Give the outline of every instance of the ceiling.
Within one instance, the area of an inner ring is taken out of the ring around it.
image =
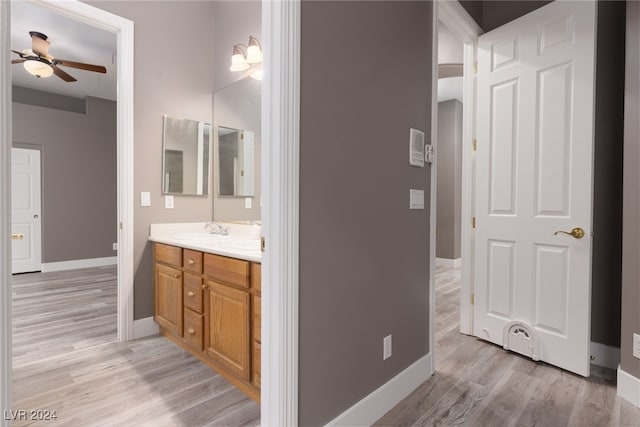
[[[113,100],[116,100],[116,34],[79,22],[58,14],[47,8],[25,1],[13,1],[11,5],[11,48],[20,51],[31,47],[30,31],[37,31],[47,35],[51,45],[48,53],[56,58],[105,66],[108,73],[103,74],[61,66],[63,70],[75,77],[78,81],[68,83],[55,76],[38,79],[27,72],[21,64],[13,64],[12,69],[12,81],[13,85],[79,98],[90,96]],[[17,59],[19,55],[11,53],[12,59]]]

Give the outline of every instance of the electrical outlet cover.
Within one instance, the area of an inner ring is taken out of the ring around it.
[[[640,359],[640,334],[633,333],[633,356],[636,358]]]

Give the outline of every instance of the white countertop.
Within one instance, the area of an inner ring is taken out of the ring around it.
[[[200,223],[179,223],[151,224],[149,239],[151,241],[209,253],[261,263],[260,238],[260,226],[242,223],[219,223],[230,230],[227,236],[209,234],[209,230],[204,226],[208,223],[202,222]]]

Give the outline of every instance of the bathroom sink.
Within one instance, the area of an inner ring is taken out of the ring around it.
[[[173,235],[173,238],[184,240],[210,241],[215,240],[221,240],[228,239],[229,236],[222,235],[218,234],[212,234],[208,232],[193,232],[189,233],[180,233]]]
[[[225,246],[230,249],[242,250],[247,251],[260,251],[260,240],[253,239],[251,240],[230,240],[225,242]]]

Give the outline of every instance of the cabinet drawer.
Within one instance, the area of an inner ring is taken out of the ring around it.
[[[184,273],[184,294],[183,301],[185,306],[199,313],[203,313],[203,300],[202,279],[200,276],[196,276],[189,273]]]
[[[201,274],[203,270],[203,252],[185,249],[183,251],[183,265],[185,270],[198,274]]]
[[[253,342],[252,361],[252,382],[258,389],[261,385],[261,344],[257,342]]]
[[[211,278],[221,281],[225,283],[232,284],[249,288],[249,267],[250,263],[247,261],[224,257],[207,253],[204,257],[204,273]]]
[[[253,314],[252,318],[253,338],[256,341],[261,342],[261,297],[253,295]]]
[[[251,287],[257,290],[257,291],[261,291],[261,264],[257,263],[251,263]]]
[[[155,255],[156,261],[168,264],[179,267],[182,267],[182,249],[178,247],[156,243],[155,244]]]
[[[184,314],[184,341],[190,346],[199,351],[202,351],[203,347],[203,316],[185,307]]]

